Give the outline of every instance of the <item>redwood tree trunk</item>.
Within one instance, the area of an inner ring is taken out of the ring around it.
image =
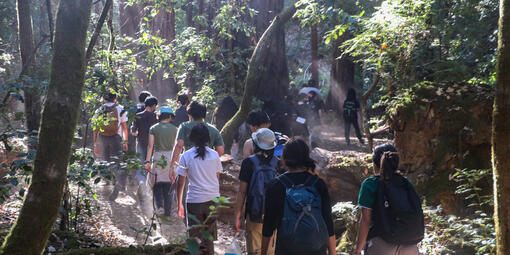
[[[498,58],[496,78],[496,90],[493,117],[492,140],[492,144],[494,180],[494,210],[497,250],[498,255],[508,254],[510,250],[510,156],[510,147],[507,145],[510,140],[510,74],[508,71],[510,67],[510,0],[500,0],[500,11],[498,43]]]
[[[256,95],[258,99],[265,100],[271,99],[276,102],[281,100],[287,95],[289,80],[285,42],[285,35],[284,26],[280,26],[274,33],[274,37],[270,43],[269,51],[272,57],[265,60],[263,65],[266,69],[267,75],[261,78],[261,85],[257,87]],[[284,2],[283,0],[252,0],[249,5],[258,12],[255,16],[254,24],[256,29],[257,39],[258,41],[266,30],[275,16],[283,10]]]
[[[319,84],[319,70],[318,45],[318,35],[317,26],[318,25],[315,24],[311,25],[311,60],[312,58],[311,69],[312,79],[316,81],[316,84]]]
[[[29,76],[33,75],[35,66],[35,58],[36,52],[33,34],[32,19],[30,8],[30,0],[18,0],[17,3],[19,35],[19,44],[21,56],[22,70],[20,76]],[[24,100],[26,124],[26,129],[29,132],[39,130],[40,114],[41,109],[40,104],[40,92],[33,82],[24,82]]]
[[[330,90],[328,93],[328,97],[326,101],[327,108],[332,109],[336,112],[340,114],[343,110],[343,102],[346,98],[348,89],[354,87],[354,69],[355,67],[353,62],[349,56],[342,56],[342,51],[339,47],[344,41],[348,39],[347,32],[334,42],[334,47],[333,58],[333,62],[331,66],[330,79]],[[342,57],[338,59],[341,55]]]
[[[243,97],[239,109],[232,119],[227,122],[221,131],[221,134],[226,144],[228,145],[232,144],[232,142],[239,126],[244,122],[251,108],[252,100],[258,88],[262,87],[261,85],[265,77],[269,75],[269,71],[264,65],[268,59],[273,57],[272,45],[287,21],[293,16],[296,11],[295,5],[291,5],[277,16],[266,30],[257,44],[249,63],[245,83]]]
[[[56,31],[54,46],[55,51],[52,62],[50,81],[44,108],[39,136],[39,144],[35,160],[32,180],[17,220],[6,239],[0,253],[12,255],[17,254],[30,255],[41,254],[44,250],[61,203],[73,138],[77,120],[85,74],[85,44],[91,8],[91,0],[61,0],[57,16]]]

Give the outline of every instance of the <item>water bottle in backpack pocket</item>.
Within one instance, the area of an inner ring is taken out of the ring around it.
[[[256,155],[253,155],[248,158],[254,163],[254,170],[250,182],[248,194],[248,202],[249,208],[246,209],[248,214],[251,221],[256,222],[262,222],[262,218],[264,213],[265,197],[265,192],[267,183],[271,180],[277,176],[276,168],[278,161],[277,157],[273,157],[268,164],[262,164],[259,159]]]
[[[374,212],[375,216],[375,220],[374,224],[377,235],[389,243],[404,245],[410,245],[419,243],[424,238],[424,222],[423,211],[421,205],[421,201],[412,184],[406,179],[400,175],[396,174],[389,180],[383,180],[379,177],[377,198]]]
[[[283,217],[278,228],[277,237],[277,250],[290,254],[305,254],[308,252],[318,251],[326,246],[329,238],[326,224],[322,214],[322,200],[320,194],[314,185],[320,179],[316,175],[312,175],[306,180],[304,184],[296,185],[284,174],[276,178],[285,186],[286,193],[285,197]]]

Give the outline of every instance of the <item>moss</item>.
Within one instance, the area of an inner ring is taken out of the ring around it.
[[[183,245],[157,245],[155,246],[150,246],[136,247],[132,246],[128,247],[109,247],[101,248],[79,249],[70,251],[63,253],[58,253],[64,255],[88,255],[92,254],[99,255],[120,255],[118,254],[127,255],[180,255],[189,254],[187,251],[186,253]]]

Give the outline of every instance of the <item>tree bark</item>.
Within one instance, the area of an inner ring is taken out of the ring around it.
[[[86,60],[87,62],[90,58],[93,51],[93,49],[99,37],[101,31],[109,12],[112,7],[113,3],[113,0],[106,0],[105,4],[102,11],[99,19],[94,30],[87,48],[86,55]]]
[[[189,27],[193,27],[193,0],[187,0],[187,2],[185,6],[186,16],[186,26]]]
[[[30,8],[30,0],[18,0],[17,2],[19,37],[19,44],[21,56],[22,68],[20,75],[20,77],[26,76],[30,76],[34,73],[36,50],[33,34],[32,19]],[[36,86],[30,82],[23,82],[24,88],[24,101],[26,124],[26,129],[29,133],[33,131],[37,131],[39,128],[41,107],[40,106],[40,92]]]
[[[311,60],[312,58],[311,69],[312,79],[315,80],[316,84],[320,84],[319,81],[319,70],[318,45],[318,37],[317,24],[313,24],[312,26],[311,24]]]
[[[326,102],[327,108],[333,110],[338,113],[343,113],[343,102],[346,97],[348,89],[354,87],[354,70],[355,66],[351,58],[347,55],[342,56],[342,50],[340,49],[340,45],[351,36],[346,33],[334,42],[333,61],[331,66],[330,79],[330,88]]]
[[[221,131],[221,134],[224,140],[227,145],[231,144],[239,127],[245,120],[251,109],[252,100],[264,77],[268,76],[268,70],[263,64],[267,62],[267,58],[273,58],[272,43],[279,34],[288,20],[293,16],[296,11],[295,5],[292,5],[276,16],[260,39],[251,57],[248,67],[245,83],[243,97],[239,109],[232,119],[227,122]]]
[[[276,102],[281,101],[287,95],[289,80],[285,42],[285,33],[284,26],[280,26],[276,32],[272,40],[270,49],[272,57],[265,60],[263,65],[267,70],[266,76],[261,78],[261,86],[258,86],[256,93],[256,97],[262,100],[272,100]],[[283,0],[252,0],[249,5],[258,12],[255,17],[255,24],[257,39],[260,39],[262,35],[266,30],[276,15],[283,10],[284,2]]]
[[[380,75],[377,75],[374,80],[373,83],[369,89],[363,94],[362,99],[362,121],[363,129],[368,140],[368,148],[370,153],[372,153],[373,147],[373,139],[372,135],[370,131],[370,127],[368,124],[368,119],[369,121],[368,115],[367,102],[370,96],[375,90],[380,80]]]
[[[54,27],[52,9],[51,0],[46,0],[46,9],[47,13],[49,30],[50,35],[50,44],[53,49],[54,31]]]
[[[510,99],[510,74],[508,71],[510,67],[510,0],[500,0],[500,12],[498,42],[498,53],[497,62],[495,103],[494,104],[492,134],[492,145],[494,180],[494,215],[497,247],[496,248],[498,255],[508,254],[510,247],[510,156],[510,147],[507,145],[510,140]]]
[[[91,8],[91,0],[61,0],[57,16],[55,43],[55,51],[52,62],[50,81],[44,108],[39,136],[39,144],[35,160],[32,180],[17,220],[3,244],[0,254],[19,255],[33,255],[43,253],[61,203],[75,127],[77,120],[85,74],[85,44]]]

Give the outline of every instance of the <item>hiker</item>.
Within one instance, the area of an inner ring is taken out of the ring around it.
[[[139,101],[138,105],[137,103],[137,108],[136,113],[143,112],[146,108],[145,104],[145,100],[148,96],[149,97],[153,95],[149,92],[147,91],[142,91],[139,95],[138,97]]]
[[[179,127],[181,123],[183,123],[189,121],[189,119],[187,111],[187,107],[189,103],[189,99],[187,94],[182,94],[177,97],[177,102],[179,106],[179,107],[175,112],[175,117],[172,121],[172,125],[173,124],[177,127]]]
[[[292,104],[295,109],[296,116],[295,117],[295,121],[292,122],[291,126],[293,137],[293,138],[302,140],[309,144],[309,138],[310,134],[308,128],[307,115],[308,117],[308,108],[304,101],[304,94],[303,96],[299,96],[298,99],[302,98],[296,103],[298,104]]]
[[[241,212],[244,206],[246,208],[244,216],[246,220],[246,243],[248,255],[261,255],[262,227],[264,208],[265,187],[269,181],[276,177],[277,173],[276,169],[279,161],[277,157],[273,155],[277,142],[274,132],[266,128],[261,128],[252,134],[252,139],[254,147],[254,154],[242,161],[239,177],[240,182],[239,191],[236,201],[236,209],[235,213],[236,221],[235,228],[236,232],[240,232],[241,220]],[[274,242],[271,243],[268,254],[274,254]]]
[[[274,132],[278,132],[287,136],[293,136],[291,128],[291,123],[293,120],[293,116],[297,115],[293,106],[293,98],[289,95],[282,101],[276,105],[275,110],[272,116],[270,116],[271,122],[271,128]]]
[[[161,215],[170,216],[173,193],[171,193],[173,181],[170,179],[171,167],[170,162],[172,155],[172,151],[177,133],[177,129],[174,125],[170,123],[175,115],[171,108],[167,107],[161,107],[159,111],[159,122],[150,128],[147,151],[147,155],[145,161],[145,165],[146,169],[149,173],[148,183],[153,191],[153,195],[156,207],[156,215]]]
[[[94,147],[94,152],[99,159],[109,162],[116,162],[116,168],[113,172],[115,177],[115,184],[114,189],[109,197],[110,200],[115,200],[117,197],[120,190],[124,190],[126,186],[127,176],[126,172],[119,167],[119,159],[122,150],[127,152],[128,146],[127,141],[128,137],[127,122],[128,121],[127,114],[124,110],[123,106],[117,104],[117,95],[113,93],[107,93],[104,97],[106,103],[96,110],[94,119],[103,118],[108,124],[94,129],[93,135]]]
[[[373,168],[376,176],[368,178],[363,182],[359,193],[358,206],[361,207],[361,215],[357,241],[356,254],[360,255],[363,249],[365,255],[415,255],[419,254],[417,245],[423,238],[424,229],[423,214],[421,207],[421,202],[411,182],[396,172],[399,164],[399,158],[396,148],[389,144],[384,144],[375,148],[373,155]]]
[[[221,130],[226,123],[234,116],[238,109],[237,105],[234,101],[232,97],[228,96],[221,101],[221,102],[218,107],[214,110],[213,117],[213,122],[218,130]]]
[[[347,145],[350,145],[350,130],[351,124],[353,125],[358,139],[361,144],[365,144],[361,134],[358,122],[358,111],[360,107],[359,102],[356,97],[356,91],[351,87],[348,91],[348,93],[343,105],[343,111],[345,138]]]
[[[148,149],[149,131],[150,127],[158,122],[155,112],[158,102],[157,97],[149,96],[144,100],[145,110],[136,114],[135,119],[131,127],[131,131],[132,135],[136,137],[137,144],[136,151],[140,156],[141,163],[147,159]],[[144,189],[146,180],[144,174],[141,169],[137,169],[136,174],[138,183],[138,187],[137,194],[139,199],[143,200]]]
[[[200,245],[201,249],[205,249],[205,254],[214,255],[214,245],[213,241],[202,235],[201,231],[206,230],[215,240],[217,235],[216,216],[211,214],[210,206],[215,206],[213,199],[220,197],[219,186],[219,174],[223,170],[219,154],[215,151],[208,147],[210,140],[209,127],[204,123],[198,123],[192,127],[189,137],[193,147],[185,152],[181,156],[177,170],[179,176],[177,192],[178,204],[178,213],[179,217],[184,218],[185,214],[182,197],[186,180],[189,179],[189,188],[186,197],[186,209],[187,207],[186,219],[188,231],[190,237],[200,239]],[[206,225],[206,229],[198,228],[189,228],[193,225],[197,225],[202,224]],[[189,217],[190,214],[194,216],[193,219]],[[200,222],[193,222],[197,220]]]
[[[248,125],[251,132],[253,133],[257,131],[258,129],[263,128],[268,128],[271,126],[271,122],[269,117],[265,112],[261,111],[254,111],[250,112],[246,121],[247,125]],[[251,138],[247,140],[246,140],[243,147],[243,158],[247,158],[251,155],[254,154],[254,148],[252,139]]]
[[[331,212],[330,198],[327,187],[324,181],[314,174],[315,164],[314,160],[309,157],[310,150],[303,140],[292,140],[286,144],[282,156],[287,172],[270,181],[267,186],[265,198],[265,211],[263,222],[262,255],[267,255],[271,241],[269,240],[277,229],[275,255],[316,255],[335,254],[336,243]]]

